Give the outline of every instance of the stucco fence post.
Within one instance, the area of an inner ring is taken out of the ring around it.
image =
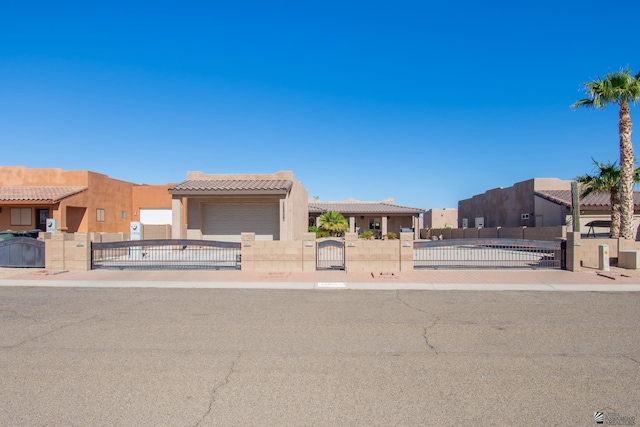
[[[260,240],[256,240],[255,233],[241,233],[241,270],[249,272],[292,272],[315,271],[316,265],[316,238],[315,233],[304,233],[301,240],[278,240],[274,241]]]
[[[400,271],[414,271],[414,233],[400,233],[400,237],[399,241],[400,247]]]
[[[45,244],[45,266],[46,270],[87,271],[91,270],[91,240],[88,233],[45,233],[43,236]]]

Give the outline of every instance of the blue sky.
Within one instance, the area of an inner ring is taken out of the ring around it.
[[[603,162],[618,159],[617,109],[572,111],[569,105],[584,96],[580,84],[627,66],[634,72],[640,70],[638,31],[639,1],[629,0],[609,4],[588,1],[486,2],[368,1],[254,2],[241,0],[232,2],[13,2],[0,7],[0,164],[90,170],[131,182],[156,184],[183,181],[189,169],[213,173],[258,173],[292,169],[312,196],[325,200],[394,198],[397,204],[423,208],[456,207],[458,200],[534,177],[570,178],[593,171],[591,157]],[[632,119],[640,126],[640,108],[632,107]]]

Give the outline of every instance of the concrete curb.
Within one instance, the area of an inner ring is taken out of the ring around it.
[[[206,282],[190,281],[186,282],[168,281],[127,281],[51,280],[17,280],[5,279],[0,281],[0,287],[50,287],[73,288],[154,288],[177,289],[261,289],[318,290],[322,291],[339,290],[432,290],[439,291],[443,290],[476,291],[552,291],[617,292],[640,292],[640,284],[494,284],[479,284],[389,283],[358,283],[336,282]]]

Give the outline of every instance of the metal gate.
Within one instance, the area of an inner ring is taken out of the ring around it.
[[[329,239],[325,240],[317,241],[317,246],[316,269],[319,270],[345,270],[345,258],[344,241],[338,240]]]
[[[92,269],[131,269],[146,270],[229,269],[241,269],[241,244],[237,242],[225,242],[202,240],[152,240],[125,241],[102,243],[92,243]]]
[[[45,268],[45,244],[43,241],[28,237],[16,237],[4,241],[0,241],[0,267],[27,268],[31,267],[36,268]]]
[[[566,269],[566,241],[543,241],[500,239],[448,239],[450,240],[426,241],[414,241],[414,269],[448,269],[471,268],[479,269],[484,268],[493,269],[510,268],[533,269]]]

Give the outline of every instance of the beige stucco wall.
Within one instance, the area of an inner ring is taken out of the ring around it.
[[[424,217],[424,228],[445,228],[450,225],[453,229],[458,227],[458,210],[454,208],[435,208],[429,210],[425,212]]]
[[[300,236],[302,240],[290,241],[256,241],[254,233],[241,233],[241,240],[242,271],[269,272],[292,272],[315,271],[316,267],[316,239],[314,233],[304,233]]]

